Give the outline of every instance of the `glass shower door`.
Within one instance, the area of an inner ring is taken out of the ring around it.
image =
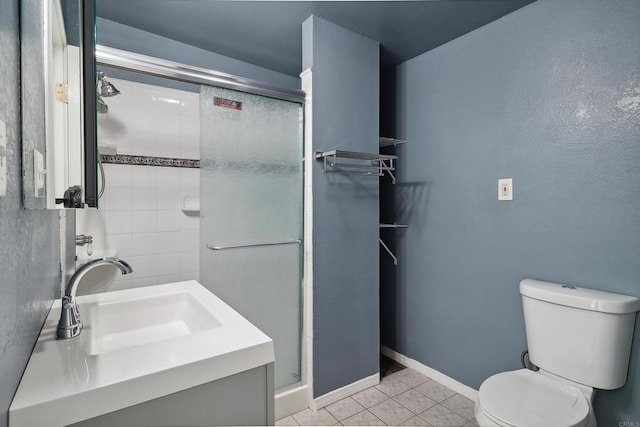
[[[303,172],[302,165],[303,117],[301,104],[220,88],[202,86],[200,100],[201,154],[201,282],[274,340],[275,351],[275,387],[280,388],[300,381],[302,261],[302,208]]]

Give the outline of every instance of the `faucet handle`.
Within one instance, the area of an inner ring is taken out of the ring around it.
[[[77,246],[82,246],[86,244],[91,244],[93,241],[93,236],[89,235],[81,234],[75,236],[75,242]]]

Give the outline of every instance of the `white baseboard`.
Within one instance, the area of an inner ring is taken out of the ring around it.
[[[442,373],[419,362],[395,351],[385,346],[381,346],[381,353],[393,360],[407,367],[415,370],[444,385],[454,391],[474,401],[477,401],[478,391]]]
[[[379,373],[375,374],[357,381],[313,399],[310,403],[309,407],[313,410],[317,410],[336,402],[349,396],[376,385],[380,383],[380,377]]]
[[[275,396],[275,419],[277,420],[301,411],[309,407],[309,404],[311,392],[308,385],[300,384],[302,385],[295,385],[278,391]]]

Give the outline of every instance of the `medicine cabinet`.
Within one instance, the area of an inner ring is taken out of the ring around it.
[[[27,209],[47,209],[93,207],[97,206],[96,163],[96,118],[95,113],[96,91],[95,64],[95,16],[93,0],[21,0],[21,65],[22,97],[22,157],[24,204]]]

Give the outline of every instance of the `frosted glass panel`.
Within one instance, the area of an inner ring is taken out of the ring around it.
[[[201,120],[201,219],[202,223],[201,280],[203,284],[253,323],[274,340],[275,352],[275,383],[278,388],[300,381],[301,297],[302,246],[298,244],[208,250],[206,244],[219,247],[293,241],[302,239],[302,108],[300,104],[225,89],[202,86],[200,100]]]

